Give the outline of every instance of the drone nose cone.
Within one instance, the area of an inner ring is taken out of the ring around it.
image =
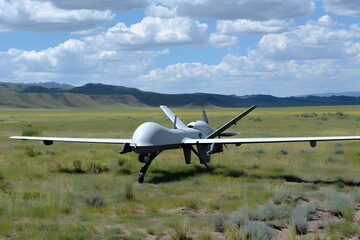
[[[147,145],[151,142],[159,128],[158,124],[150,122],[148,122],[140,125],[135,131],[132,137],[132,141],[137,143],[137,145],[142,144],[147,144]]]

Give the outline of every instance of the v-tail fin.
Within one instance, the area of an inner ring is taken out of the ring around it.
[[[161,105],[160,107],[167,116],[173,123],[174,124],[173,128],[176,127],[178,129],[187,129],[187,126],[172,112],[167,106]]]
[[[202,110],[202,113],[203,121],[207,123],[208,125],[209,123],[209,121],[204,107]]]

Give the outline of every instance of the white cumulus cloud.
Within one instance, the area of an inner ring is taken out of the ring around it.
[[[165,6],[153,4],[151,4],[145,9],[145,13],[147,16],[165,18],[172,18],[176,16],[177,15],[176,8],[169,8]]]
[[[224,47],[234,47],[239,45],[237,37],[224,34],[212,33],[209,38],[209,42],[212,46],[217,47],[223,48]]]
[[[190,18],[178,17],[173,18],[145,17],[140,23],[134,24],[128,27],[123,23],[119,23],[105,32],[94,36],[88,37],[87,41],[92,41],[101,46],[111,46],[114,48],[146,48],[159,46],[178,45],[188,45],[206,43],[208,38],[207,30],[208,28],[207,24],[201,23]]]
[[[41,2],[33,0],[14,0],[12,1],[0,0],[0,28],[11,29],[17,29],[31,31],[43,31],[47,32],[66,31],[79,31],[93,28],[103,23],[111,21],[114,16],[110,10],[103,11],[79,9],[80,10],[67,10],[56,8],[51,2]]]
[[[259,50],[263,54],[270,58],[277,59],[335,59],[348,57],[352,57],[360,53],[359,49],[360,33],[356,28],[357,24],[351,27],[343,26],[340,24],[331,20],[330,16],[324,16],[316,21],[309,21],[305,24],[297,27],[288,32],[277,34],[270,34],[263,36],[259,43]]]
[[[145,0],[90,0],[75,0],[77,1],[72,0],[46,0],[51,2],[59,8],[66,9],[93,9],[102,10],[111,9],[128,10],[126,11],[132,10],[136,8],[143,8],[147,5],[147,1]]]
[[[216,27],[218,32],[225,34],[259,34],[276,33],[280,33],[289,30],[290,23],[283,20],[278,20],[258,21],[254,21],[243,19],[239,19],[237,20],[219,20]]]
[[[323,0],[323,3],[326,11],[334,13],[340,15],[350,16],[355,17],[359,17],[360,15],[360,1],[352,0]]]
[[[143,85],[143,89],[162,92],[178,92],[178,88],[185,92],[194,92],[194,89],[201,89],[201,92],[213,92],[226,94],[233,93],[240,95],[253,94],[271,94],[277,96],[289,96],[289,92],[294,95],[314,93],[318,93],[319,89],[325,92],[330,91],[335,88],[339,91],[360,87],[360,83],[356,80],[360,75],[360,71],[356,64],[349,63],[345,65],[340,61],[336,59],[323,59],[299,61],[294,60],[282,61],[271,60],[266,58],[255,51],[251,51],[246,55],[242,56],[232,55],[225,56],[218,64],[210,65],[199,63],[183,63],[173,64],[163,68],[154,69],[140,78]]]
[[[65,82],[73,84],[78,84],[90,82],[99,82],[111,84],[121,84],[131,86],[133,82],[126,82],[129,80],[144,73],[153,62],[155,58],[167,53],[167,50],[153,51],[155,50],[135,50],[131,51],[113,50],[107,50],[106,47],[100,48],[92,42],[71,39],[55,47],[39,51],[28,51],[16,49],[10,49],[5,52],[0,52],[0,77],[5,81],[9,80],[14,81],[50,81]]]
[[[183,15],[200,18],[203,17],[219,19],[248,19],[257,21],[260,20],[262,21],[276,19],[287,19],[305,16],[313,12],[315,8],[315,4],[313,0],[288,0],[284,1],[274,0],[228,0],[220,2],[217,0],[162,0],[163,4],[173,7],[176,7],[178,14]]]

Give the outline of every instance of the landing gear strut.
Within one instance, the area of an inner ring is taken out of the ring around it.
[[[213,172],[209,165],[208,165],[206,160],[204,159],[203,158],[199,153],[199,152],[195,150],[193,146],[190,146],[191,149],[199,159],[201,163],[205,166],[208,171],[212,174]]]
[[[145,164],[141,169],[138,176],[138,181],[139,183],[143,183],[144,181],[145,175],[149,167],[152,162],[161,152],[162,151],[157,151],[159,152],[155,152],[148,154],[140,154],[139,157],[139,162],[141,158],[142,159],[146,159],[146,161],[142,161],[146,163]]]

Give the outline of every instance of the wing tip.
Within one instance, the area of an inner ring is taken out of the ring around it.
[[[19,136],[10,136],[9,139],[19,139],[21,137]]]

